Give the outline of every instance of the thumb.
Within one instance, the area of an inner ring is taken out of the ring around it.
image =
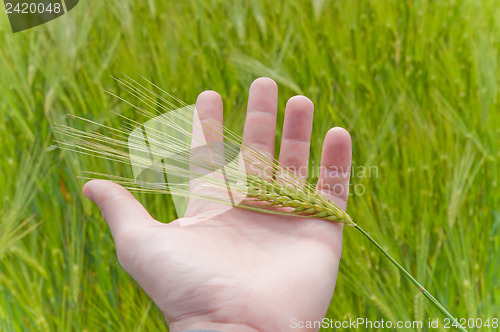
[[[133,231],[149,223],[156,222],[140,203],[136,199],[130,192],[121,186],[111,181],[103,180],[91,180],[84,185],[83,192],[85,196],[97,204],[101,212],[104,219],[108,225],[116,242],[119,235],[124,232]]]

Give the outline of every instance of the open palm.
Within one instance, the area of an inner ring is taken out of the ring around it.
[[[206,217],[218,206],[213,203],[199,202],[190,206],[185,217],[166,224],[154,220],[138,201],[124,188],[109,181],[93,180],[85,185],[84,194],[98,205],[113,234],[120,263],[161,309],[171,331],[199,328],[227,331],[290,331],[295,321],[319,321],[324,317],[334,290],[342,246],[342,224],[319,220],[266,214],[235,208],[213,217]],[[259,78],[250,87],[247,115],[243,141],[273,159],[274,153],[278,86],[269,78]],[[313,117],[313,103],[305,97],[296,95],[287,102],[279,161],[297,172],[297,176],[306,176]],[[324,144],[318,189],[343,210],[347,205],[351,151],[350,136],[343,128],[333,128],[327,133]],[[201,117],[222,123],[222,100],[214,91],[206,91],[198,97],[196,107]],[[189,226],[183,227],[185,221]]]

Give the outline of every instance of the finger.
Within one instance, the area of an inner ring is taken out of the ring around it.
[[[344,129],[336,126],[328,131],[325,138],[323,148],[320,172],[317,189],[323,193],[338,206],[344,210],[346,209],[349,191],[349,184],[352,152],[351,151],[351,139],[349,133]]]
[[[101,212],[104,219],[108,225],[116,242],[123,232],[132,232],[151,222],[156,224],[156,222],[140,203],[139,203],[131,193],[121,186],[111,181],[103,180],[91,180],[84,185],[83,192],[85,196],[97,204]]]
[[[216,91],[204,91],[198,97],[196,104],[196,111],[194,115],[193,121],[190,163],[192,171],[201,171],[212,164],[216,163],[220,165],[223,161],[223,114],[223,106],[221,97]]]
[[[307,180],[307,171],[310,148],[310,143],[312,128],[314,106],[310,99],[304,96],[296,96],[289,99],[286,105],[282,139],[281,144],[279,160],[280,164],[284,166],[291,172],[300,179]],[[286,174],[283,174],[279,177],[286,177]]]
[[[210,195],[211,190],[203,187],[204,182],[202,178],[208,174],[212,177],[217,176],[211,172],[225,166],[223,130],[223,105],[221,97],[216,91],[204,91],[198,97],[196,103],[196,111],[194,115],[193,121],[191,149],[189,157],[189,169],[191,173],[190,190],[191,194],[202,195]],[[185,216],[194,215],[202,212],[204,206],[203,202],[193,196],[189,200]]]
[[[263,161],[249,153],[245,157],[249,162],[246,166],[250,168],[251,172],[268,178],[272,176],[272,170],[267,167],[274,158],[274,151],[276,124],[277,107],[278,89],[276,83],[271,79],[263,77],[255,80],[250,87],[246,118],[243,137],[243,143],[248,146],[263,154]]]
[[[201,135],[207,143],[216,142],[223,142],[223,131],[222,127],[223,121],[223,105],[221,97],[216,91],[203,91],[198,97],[196,103],[196,108],[201,126],[195,126],[192,131],[197,130],[198,132],[193,134]]]

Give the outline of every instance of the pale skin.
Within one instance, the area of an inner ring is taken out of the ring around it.
[[[321,320],[327,312],[335,287],[342,247],[342,224],[319,220],[266,214],[236,208],[215,217],[205,218],[203,212],[217,210],[217,204],[208,202],[196,202],[185,215],[196,224],[183,227],[180,219],[167,223],[157,222],[126,189],[110,181],[92,180],[83,187],[84,194],[98,205],[112,233],[120,263],[160,308],[171,331],[180,331],[192,329],[210,329],[224,331],[291,331],[290,320],[308,321]],[[270,78],[260,78],[251,83],[243,138],[244,142],[269,156],[274,156],[278,87]],[[317,188],[344,211],[347,205],[351,154],[351,141],[347,130],[337,127],[326,133],[322,151],[322,167]],[[279,162],[292,169],[304,169],[308,163],[314,104],[305,96],[295,96],[287,102]],[[222,123],[222,100],[216,92],[206,91],[199,95],[196,106],[201,118],[208,118]]]

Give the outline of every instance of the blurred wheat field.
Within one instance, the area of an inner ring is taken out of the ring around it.
[[[134,110],[105,93],[104,89],[120,94],[110,75],[141,74],[189,104],[205,89],[218,90],[224,101],[225,126],[242,133],[248,86],[258,75],[274,78],[280,87],[277,147],[280,138],[284,104],[294,94],[305,94],[316,104],[310,164],[318,166],[324,134],[332,126],[344,126],[352,135],[354,165],[378,167],[372,178],[353,176],[353,185],[362,185],[365,193],[351,196],[347,212],[371,234],[458,318],[500,318],[500,126],[499,84],[500,8],[495,1],[288,1],[168,1],[110,0],[103,2],[82,1],[72,12],[43,26],[12,35],[6,15],[0,15],[0,331],[150,331],[166,329],[162,314],[118,264],[111,236],[97,209],[81,195],[82,169],[115,174],[130,174],[121,165],[53,149],[55,123],[75,125],[66,115],[75,114],[118,128],[122,122],[112,111],[134,118]],[[397,321],[439,319],[441,315],[357,232],[345,228],[344,247],[337,286],[327,317],[334,320],[363,319]],[[167,222],[175,218],[175,210],[164,196],[144,195],[138,197],[156,219]]]

